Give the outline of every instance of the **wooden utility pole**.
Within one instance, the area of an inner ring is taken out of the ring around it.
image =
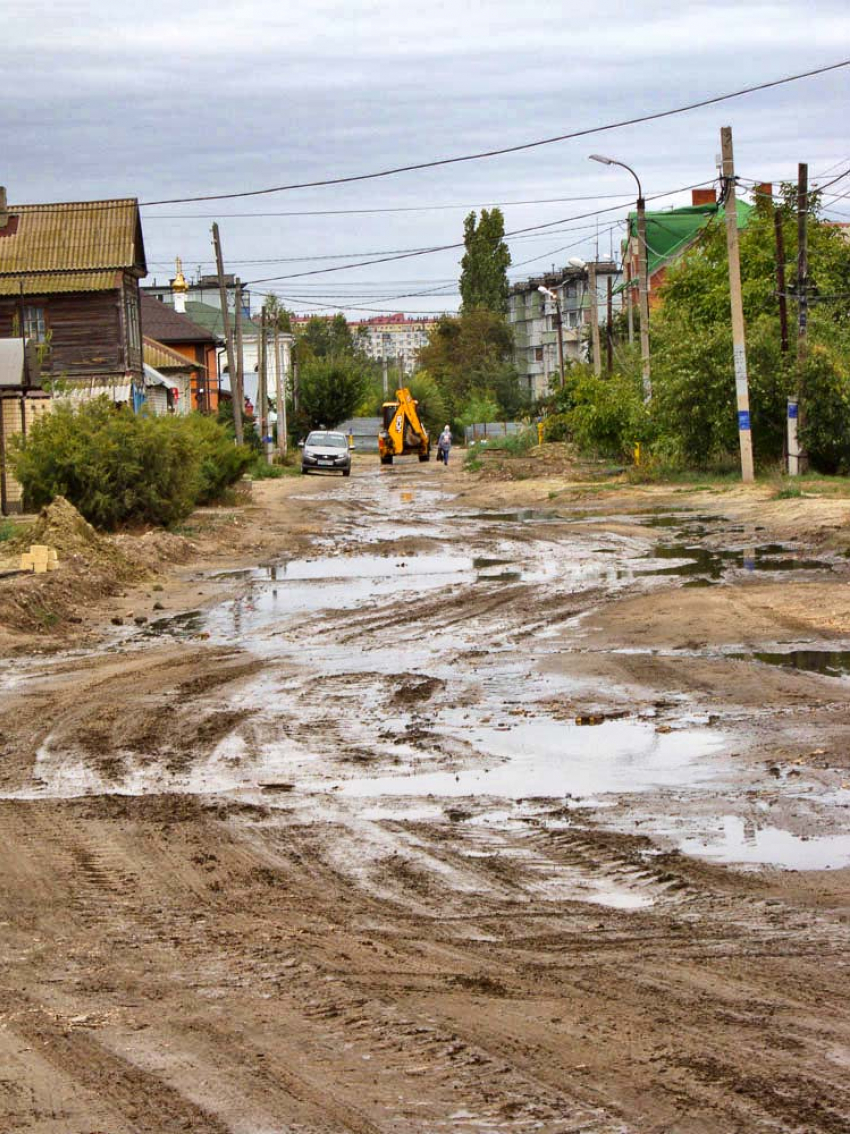
[[[645,201],[641,191],[637,201],[638,266],[639,272],[639,297],[640,343],[642,371],[642,383],[644,400],[648,402],[652,396],[650,358],[649,321],[649,311],[648,292],[649,294]]]
[[[775,240],[776,248],[776,273],[779,308],[781,341],[781,353],[786,354],[789,348],[785,267],[785,257],[782,210],[777,206],[774,211]]]
[[[588,288],[590,295],[590,304],[591,334],[593,358],[593,369],[596,376],[601,375],[601,355],[598,314],[598,305],[596,263],[592,261],[588,266]]]
[[[239,407],[240,423],[244,404],[244,362],[242,316],[242,295],[241,282],[237,279],[235,285],[235,311],[234,315],[236,347],[236,371],[235,388],[233,392],[234,400],[238,402]]]
[[[606,323],[607,329],[606,339],[607,355],[607,372],[609,376],[613,373],[613,347],[614,343],[613,332],[613,290],[612,279],[609,273],[606,279],[607,287],[607,319]]]
[[[742,478],[743,482],[752,482],[754,478],[754,469],[746,357],[745,330],[742,300],[733,148],[731,127],[722,127],[721,132],[722,172],[726,191],[724,207],[727,239],[734,363]]]
[[[244,439],[242,420],[242,403],[237,400],[235,388],[236,372],[232,331],[228,317],[227,292],[224,279],[223,260],[218,225],[213,222],[212,229],[213,242],[215,250],[221,308],[222,314],[233,407],[234,431],[237,444],[242,444]],[[207,375],[207,385],[211,377]]]

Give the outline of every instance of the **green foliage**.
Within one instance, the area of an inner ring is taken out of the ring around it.
[[[155,421],[170,420],[186,430],[192,442],[198,461],[198,484],[194,503],[201,505],[210,504],[220,499],[226,490],[244,474],[254,457],[249,446],[236,446],[228,432],[209,416],[199,413],[182,417],[173,417],[169,419],[149,419]]]
[[[457,417],[457,422],[460,426],[465,427],[480,423],[496,422],[501,419],[501,410],[497,402],[487,392],[473,391],[463,404]]]
[[[57,495],[64,495],[92,523],[107,530],[127,521],[171,525],[188,515],[198,502],[208,502],[243,473],[248,453],[237,449],[221,427],[203,415],[154,417],[115,407],[105,396],[75,408],[60,404],[35,422],[25,439],[13,438],[11,456],[14,473],[23,486],[28,504],[37,507],[47,504]]]
[[[499,208],[490,210],[484,209],[478,222],[474,211],[466,217],[464,224],[464,242],[466,250],[461,264],[460,289],[463,312],[469,312],[477,308],[483,308],[498,314],[506,315],[508,306],[508,286],[507,270],[511,262],[511,256],[504,238],[504,216]]]
[[[568,414],[562,412],[549,415],[544,420],[544,440],[547,442],[562,442],[567,440],[570,436],[569,427],[569,418]]]
[[[513,341],[510,327],[502,316],[483,308],[477,308],[463,313],[458,317],[443,316],[430,334],[428,344],[420,353],[420,364],[439,388],[443,396],[448,421],[458,422],[466,404],[473,395],[489,394],[491,402],[496,400],[498,390],[513,410],[520,402],[509,399],[520,399],[517,375],[510,361]],[[497,419],[505,418],[508,407],[501,401]]]
[[[11,540],[16,533],[16,527],[14,523],[8,519],[0,520],[0,542],[5,542]]]
[[[369,387],[372,376],[372,369],[368,361],[355,354],[326,357],[315,357],[300,365],[300,415],[306,429],[324,426],[331,428],[352,415],[362,400]]]
[[[537,432],[536,427],[526,428],[516,433],[488,438],[485,443],[488,450],[496,450],[516,456],[523,455],[537,445]]]
[[[740,254],[754,451],[760,466],[779,460],[784,449],[786,398],[799,389],[806,420],[804,442],[816,467],[829,471],[850,466],[850,430],[847,423],[850,394],[850,325],[846,303],[818,302],[816,297],[845,294],[850,290],[850,249],[837,229],[816,220],[816,200],[809,224],[810,291],[813,295],[809,321],[810,358],[805,374],[797,375],[793,330],[797,305],[789,298],[789,320],[792,325],[792,353],[782,356],[775,278],[775,239],[773,210],[769,203],[757,208],[740,234]],[[662,292],[663,304],[651,323],[653,413],[659,432],[658,444],[688,464],[705,467],[737,453],[738,441],[725,228],[721,219],[709,225],[691,250],[669,274]],[[796,219],[792,195],[786,188],[782,217],[789,293],[795,289]]]
[[[344,315],[340,313],[330,318],[315,316],[310,318],[298,337],[296,346],[299,362],[307,362],[312,358],[325,359],[354,354],[355,345],[351,330]]]
[[[590,366],[573,366],[568,373],[565,387],[557,392],[554,402],[557,414],[552,428],[572,437],[580,450],[605,457],[620,458],[630,455],[637,440],[646,441],[652,433],[651,421],[642,397],[639,374],[614,374],[610,376],[595,376]]]

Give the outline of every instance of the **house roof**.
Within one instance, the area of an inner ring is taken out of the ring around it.
[[[224,323],[220,308],[196,301],[188,300],[186,304],[187,315],[195,322],[204,327],[219,340],[223,340],[225,335]],[[259,326],[248,318],[243,317],[242,322],[243,335],[258,335],[260,330]],[[228,312],[228,317],[231,328],[235,329],[235,317],[233,312]]]
[[[662,211],[646,211],[647,268],[650,277],[665,264],[674,259],[690,244],[715,216],[721,218],[726,215],[723,205],[712,204],[694,205]],[[737,223],[739,229],[746,227],[753,207],[740,199],[737,203]],[[637,237],[637,214],[633,211],[629,216],[629,236]]]
[[[143,354],[145,363],[159,370],[180,370],[205,371],[206,367],[202,364],[190,359],[157,340],[145,335],[143,339]]]
[[[141,278],[147,271],[138,204],[135,199],[99,201],[8,206],[8,222],[0,231],[0,278],[3,294],[19,293],[22,284],[26,294],[56,291],[99,290],[114,287],[118,272],[128,271]]]
[[[173,307],[148,294],[142,289],[141,294],[141,317],[143,333],[161,343],[206,343],[213,344],[217,341],[215,336],[205,327],[186,315],[175,311]]]

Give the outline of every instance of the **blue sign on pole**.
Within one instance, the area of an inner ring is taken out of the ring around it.
[[[751,427],[750,424],[750,416],[749,411],[738,411],[738,422],[740,431],[749,431]]]
[[[795,402],[789,402],[787,407],[789,419],[798,419],[798,404]]]

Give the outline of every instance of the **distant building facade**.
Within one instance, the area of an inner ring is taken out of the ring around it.
[[[514,335],[514,361],[523,390],[535,399],[549,393],[552,378],[560,375],[560,364],[557,338],[558,314],[555,302],[538,290],[542,286],[558,295],[562,316],[561,335],[565,365],[588,358],[589,329],[591,305],[594,300],[589,291],[589,273],[586,265],[580,268],[568,266],[557,272],[548,273],[514,284],[509,293],[508,320]],[[596,302],[600,325],[606,320],[607,278],[612,278],[612,287],[616,287],[621,277],[620,268],[611,261],[596,262]]]
[[[437,316],[410,318],[400,313],[389,315],[382,315],[350,324],[356,345],[369,357],[377,361],[386,361],[406,374],[412,374],[418,365],[420,351],[427,345],[430,333],[437,324]]]

